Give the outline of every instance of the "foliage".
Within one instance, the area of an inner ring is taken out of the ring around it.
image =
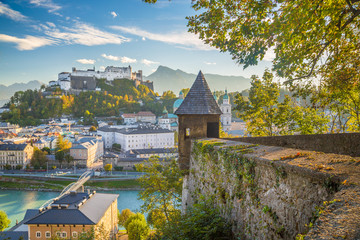
[[[89,128],[89,132],[95,132],[97,130],[96,127],[97,126],[92,126]]]
[[[4,211],[0,210],[0,231],[2,231],[9,227],[9,226],[11,222],[7,215]]]
[[[145,221],[146,223],[145,216],[143,214],[139,213],[133,213],[135,214],[130,214],[130,215],[127,219],[123,225],[126,230],[128,231],[128,227],[131,222],[135,220]]]
[[[120,215],[119,211],[118,214],[118,225],[123,226],[130,216],[134,215],[136,213],[134,213],[129,209],[123,209]]]
[[[253,136],[267,136],[291,134],[298,132],[302,134],[307,134],[322,133],[326,131],[328,120],[324,114],[315,108],[298,105],[288,96],[286,94],[282,102],[279,101],[280,92],[280,88],[279,84],[273,82],[273,74],[266,70],[262,79],[252,75],[251,87],[249,91],[249,96],[245,97],[240,94],[236,96],[235,102],[237,105],[234,109],[239,111],[238,113],[239,117],[247,122],[247,133]]]
[[[146,222],[144,218],[144,220],[137,219],[133,219],[128,225],[127,232],[128,230],[128,239],[131,240],[141,240],[146,239],[146,238],[149,233],[149,227]]]
[[[214,207],[214,203],[212,199],[201,198],[198,203],[196,203],[189,207],[184,215],[179,215],[177,219],[174,221],[169,222],[160,228],[159,239],[178,240],[207,239],[231,239],[231,228],[230,226],[222,216],[221,218],[220,212],[218,208]]]
[[[47,159],[46,156],[46,152],[44,151],[39,150],[37,147],[34,147],[33,151],[33,155],[31,159],[30,164],[36,169],[41,168],[39,167],[45,168],[46,166]]]
[[[72,145],[70,141],[66,139],[64,140],[63,136],[61,135],[59,135],[57,139],[56,146],[56,151],[66,151],[71,148],[71,144]]]
[[[45,147],[41,149],[44,153],[45,151],[47,155],[50,155],[51,153],[51,151],[49,147]]]
[[[141,207],[143,212],[148,212],[155,209],[163,212],[167,221],[171,220],[172,216],[178,214],[178,209],[181,204],[182,182],[182,178],[183,172],[179,168],[177,163],[173,158],[169,161],[160,161],[158,156],[152,156],[143,164],[136,164],[136,170],[140,172],[145,172],[146,174],[142,175],[138,180],[144,190],[140,191],[139,198],[144,201],[143,205]]]
[[[74,157],[67,153],[68,154],[65,154],[64,158],[67,163],[69,164],[74,161]]]
[[[162,211],[158,209],[153,209],[151,210],[150,210],[146,219],[149,225],[155,228],[156,229],[160,229],[165,223],[166,225],[166,217],[163,211]]]
[[[359,63],[358,52],[360,44],[358,32],[360,25],[360,6],[358,1],[347,1],[337,0],[328,2],[318,1],[303,1],[299,0],[291,1],[257,1],[253,0],[247,1],[222,1],[218,0],[208,1],[196,0],[192,6],[198,14],[188,17],[188,23],[189,31],[198,35],[206,43],[219,49],[224,52],[229,52],[236,61],[246,67],[257,64],[259,60],[263,59],[268,51],[274,51],[273,68],[280,77],[284,77],[290,80],[298,79],[298,80],[316,76],[335,86],[346,85],[359,82]],[[144,0],[148,2],[156,2],[156,0]]]
[[[116,151],[121,151],[121,145],[117,143],[115,143],[112,145],[112,149]]]
[[[112,164],[107,164],[104,166],[104,170],[108,172],[112,170]]]

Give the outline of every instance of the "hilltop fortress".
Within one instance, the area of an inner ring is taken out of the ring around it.
[[[49,81],[49,86],[59,85],[61,89],[66,91],[73,90],[96,90],[96,79],[105,79],[110,85],[113,80],[126,78],[134,81],[135,88],[140,85],[144,85],[153,91],[153,82],[149,81],[143,81],[142,70],[138,70],[138,72],[132,72],[132,68],[130,65],[127,67],[121,67],[107,66],[104,71],[96,71],[95,68],[91,69],[83,70],[79,70],[74,67],[72,68],[72,72],[62,72],[58,74],[58,81]]]

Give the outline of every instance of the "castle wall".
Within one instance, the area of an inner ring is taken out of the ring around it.
[[[214,207],[219,208],[223,216],[232,226],[234,239],[293,239],[297,236],[301,239],[335,239],[339,236],[344,236],[348,239],[355,239],[360,236],[360,190],[359,185],[360,161],[344,155],[329,154],[278,147],[264,146],[219,139],[205,139],[192,142],[189,173],[184,179],[183,192],[183,212],[203,196],[214,199]]]

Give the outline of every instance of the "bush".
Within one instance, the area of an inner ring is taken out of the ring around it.
[[[135,214],[136,213],[134,213],[129,209],[123,209],[120,215],[119,211],[118,214],[118,223],[120,226],[124,226],[125,222],[127,221],[129,217]]]
[[[4,166],[6,170],[11,170],[11,165],[7,164]]]
[[[122,167],[117,166],[113,168],[117,171],[123,171],[123,167]]]
[[[128,227],[129,225],[132,221],[137,219],[138,220],[146,222],[145,217],[144,215],[140,213],[135,213],[137,214],[134,214],[128,217],[128,218],[125,222],[123,226],[124,226],[128,233]]]
[[[131,240],[141,240],[146,239],[146,238],[149,233],[149,228],[144,218],[143,220],[137,219],[135,219],[131,221],[128,226],[128,239]]]
[[[104,166],[104,170],[108,172],[112,170],[112,164],[107,164]]]
[[[9,227],[9,226],[11,222],[11,220],[10,220],[5,212],[0,210],[0,232],[4,230]]]
[[[180,240],[203,239],[231,239],[231,227],[224,218],[220,216],[219,209],[215,208],[213,202],[208,200],[200,200],[200,202],[196,204],[187,210],[186,214],[182,215],[179,214],[178,216],[165,224],[161,226],[157,234],[162,239],[175,240],[182,239]]]
[[[22,165],[17,165],[16,168],[17,170],[21,170],[22,169]]]

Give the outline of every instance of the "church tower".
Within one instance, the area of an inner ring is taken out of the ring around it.
[[[229,97],[227,93],[227,90],[225,90],[225,94],[223,97],[223,102],[220,106],[221,112],[222,110],[222,116],[221,114],[220,119],[222,126],[223,131],[227,132],[230,131],[231,125],[232,114],[231,113],[231,106]]]

